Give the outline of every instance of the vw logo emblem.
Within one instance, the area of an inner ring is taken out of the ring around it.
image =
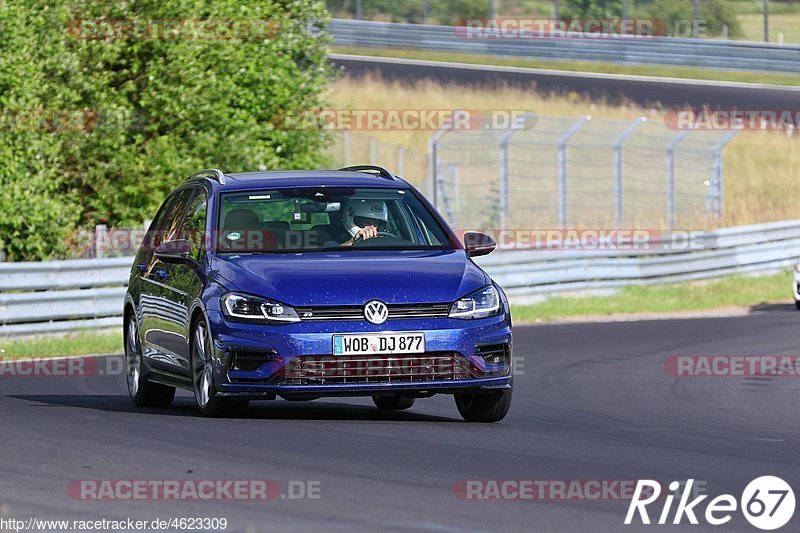
[[[376,325],[384,323],[388,318],[388,309],[385,303],[378,300],[371,300],[365,304],[364,311],[364,317],[369,322]]]

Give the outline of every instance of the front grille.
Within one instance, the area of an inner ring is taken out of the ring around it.
[[[294,359],[286,365],[281,384],[288,385],[391,383],[459,380],[474,378],[469,362],[458,354],[444,353],[395,356],[302,356]]]
[[[299,307],[295,308],[300,318],[305,321],[320,320],[364,320],[364,305],[357,306],[325,306]],[[438,303],[434,304],[388,304],[388,320],[407,318],[432,318],[448,316],[451,304],[447,303]]]

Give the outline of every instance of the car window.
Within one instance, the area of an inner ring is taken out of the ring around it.
[[[170,207],[175,199],[175,194],[169,194],[160,207],[156,215],[149,226],[142,245],[147,251],[153,251],[163,240],[163,231],[167,220],[171,218],[171,212]]]
[[[340,249],[410,249],[451,248],[452,244],[446,230],[412,190],[377,187],[346,188],[336,187],[302,187],[229,193],[221,195],[219,215],[219,251],[224,252],[289,252]],[[358,232],[368,226],[373,227],[372,233],[365,237]]]
[[[162,242],[177,239],[184,213],[194,194],[194,189],[183,189],[175,194],[174,200],[170,206],[164,221],[160,226],[162,237]]]
[[[180,228],[178,238],[189,240],[191,246],[190,253],[190,257],[197,261],[201,260],[205,249],[207,198],[204,190],[198,188],[189,205]]]

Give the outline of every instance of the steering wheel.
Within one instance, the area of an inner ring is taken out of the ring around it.
[[[377,231],[375,238],[367,239],[360,239],[354,242],[352,246],[359,247],[377,247],[379,248],[384,246],[388,243],[391,247],[393,245],[410,244],[410,242],[397,236],[385,231]],[[379,244],[379,240],[384,242]]]
[[[375,235],[375,237],[383,237],[396,238],[398,237],[393,234],[385,231],[377,231]],[[359,236],[359,237],[353,244],[367,241],[368,239],[362,238],[364,237]]]

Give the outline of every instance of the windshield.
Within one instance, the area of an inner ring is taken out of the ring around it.
[[[219,212],[219,253],[273,253],[330,250],[382,249],[408,250],[448,249],[453,247],[447,232],[413,192],[409,189],[305,187],[288,189],[270,189],[222,194]]]

